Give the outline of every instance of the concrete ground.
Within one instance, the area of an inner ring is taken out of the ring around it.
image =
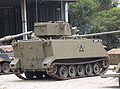
[[[68,80],[58,81],[49,79],[48,81],[48,79],[36,80],[22,80],[18,78],[13,74],[9,74],[11,75],[0,75],[0,89],[116,89],[120,89],[120,88],[118,88],[118,79],[116,78],[101,78],[100,76],[94,77],[81,78]]]

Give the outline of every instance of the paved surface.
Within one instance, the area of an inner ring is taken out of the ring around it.
[[[0,75],[0,89],[116,89],[120,89],[120,88],[118,88],[118,79],[116,78],[102,78],[99,76],[95,77],[91,77],[83,78],[75,79],[60,81],[53,80],[49,79],[48,81],[48,79],[36,80],[22,80],[18,78],[13,74],[9,74],[11,75]]]

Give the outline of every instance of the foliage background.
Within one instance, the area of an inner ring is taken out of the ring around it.
[[[95,33],[100,32],[120,30],[120,8],[117,7],[118,3],[118,1],[116,0],[77,0],[76,2],[69,5],[69,18],[70,16],[69,20],[72,25],[73,26],[77,26],[79,30],[78,34]],[[103,39],[105,45],[106,44],[110,49],[114,47],[114,48],[119,46],[118,40],[117,40],[119,36],[119,34],[114,34],[110,35],[106,35],[97,37]]]

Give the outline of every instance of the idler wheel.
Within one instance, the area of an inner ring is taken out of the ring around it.
[[[10,69],[9,64],[8,62],[4,62],[2,65],[2,69],[4,73],[9,73]]]
[[[70,77],[73,78],[76,76],[76,67],[74,66],[69,66],[68,71]]]
[[[85,71],[88,76],[91,76],[93,71],[93,68],[91,64],[87,64],[85,67]]]
[[[80,77],[84,77],[85,76],[85,72],[84,67],[83,65],[78,65],[77,68],[77,72],[79,76]]]
[[[100,71],[101,68],[99,63],[95,63],[93,66],[93,72],[96,76],[97,75],[101,72]]]
[[[59,71],[58,70],[60,78],[65,79],[68,77],[68,71],[66,66],[60,66]]]
[[[107,68],[109,64],[108,59],[106,61],[105,59],[102,63],[103,68]]]

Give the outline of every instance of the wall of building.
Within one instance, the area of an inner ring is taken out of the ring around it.
[[[33,26],[33,24],[38,21],[39,22],[53,21],[57,21],[61,20],[61,9],[60,11],[61,6],[60,2],[38,2],[38,3],[37,7],[38,5],[37,12],[38,10],[37,14],[38,12],[37,16],[38,16],[36,20],[36,5],[35,4],[37,3],[33,2],[29,2],[28,5],[28,9],[27,7],[28,11],[28,30],[33,29],[34,24]]]
[[[49,21],[56,21],[61,20],[61,0],[37,0],[38,1],[37,4],[37,13],[38,13],[36,16],[36,0],[31,0],[27,0],[27,13],[28,27],[28,31],[30,31],[34,29],[34,23],[37,21],[41,22],[42,20],[42,22]],[[6,35],[7,35],[11,34],[9,35],[20,33],[22,32],[21,17],[21,9],[20,0],[0,0],[0,37],[2,37]],[[65,4],[66,0],[64,0],[65,2],[63,2],[63,8]],[[74,1],[75,0],[71,0],[70,1]],[[66,1],[69,1],[69,0],[68,0]],[[63,12],[65,12],[64,10]],[[37,15],[37,19],[36,17]]]
[[[21,19],[20,21],[21,17],[20,6],[19,0],[1,0],[0,3],[0,37],[4,37],[2,36],[15,33],[19,33],[21,29]]]

